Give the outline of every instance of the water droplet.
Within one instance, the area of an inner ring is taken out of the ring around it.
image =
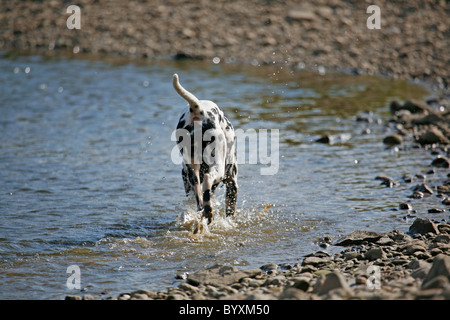
[[[30,67],[26,67],[24,70],[24,71],[26,74],[30,73],[31,69]]]
[[[214,64],[219,64],[221,60],[219,57],[214,57],[212,60]]]

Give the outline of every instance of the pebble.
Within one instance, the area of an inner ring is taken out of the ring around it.
[[[398,145],[402,144],[403,140],[402,136],[398,134],[393,134],[388,136],[383,139],[383,143],[389,146]]]

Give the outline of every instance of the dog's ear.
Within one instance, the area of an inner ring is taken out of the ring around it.
[[[180,85],[178,74],[174,74],[173,77],[173,86],[177,93],[187,101],[192,108],[199,105],[199,99]]]

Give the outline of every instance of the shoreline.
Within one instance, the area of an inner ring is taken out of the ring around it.
[[[0,23],[5,26],[0,32],[0,51],[17,50],[48,52],[96,53],[126,57],[192,59],[228,63],[242,63],[254,65],[282,65],[317,71],[339,70],[354,74],[382,75],[396,79],[421,80],[432,83],[435,88],[447,89],[450,81],[450,71],[447,65],[450,58],[448,47],[450,6],[444,1],[413,1],[392,3],[385,0],[376,1],[381,11],[381,29],[369,29],[367,25],[369,16],[367,12],[368,4],[360,1],[324,0],[316,1],[313,5],[292,0],[281,2],[263,2],[256,0],[240,0],[230,3],[224,0],[195,2],[183,1],[172,2],[157,0],[151,3],[110,1],[85,1],[79,3],[81,18],[80,29],[69,29],[66,24],[70,14],[66,13],[67,6],[54,1],[32,2],[1,2],[0,7]]]
[[[268,263],[256,269],[239,270],[229,265],[217,264],[188,275],[178,275],[182,280],[178,286],[173,286],[165,290],[151,291],[142,288],[120,294],[116,297],[109,297],[105,300],[429,300],[450,300],[450,224],[446,223],[436,224],[429,219],[417,218],[410,227],[407,234],[397,230],[386,233],[367,231],[355,231],[337,241],[334,245],[345,247],[341,252],[333,255],[321,250],[306,256],[301,263],[287,264]],[[83,296],[75,295],[67,295],[65,300],[96,300],[92,295],[87,294]]]

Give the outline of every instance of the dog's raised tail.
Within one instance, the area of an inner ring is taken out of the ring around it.
[[[199,100],[191,93],[181,86],[179,79],[178,74],[174,74],[173,77],[173,84],[174,88],[180,96],[187,100],[190,106],[193,107],[197,106],[199,104]]]

